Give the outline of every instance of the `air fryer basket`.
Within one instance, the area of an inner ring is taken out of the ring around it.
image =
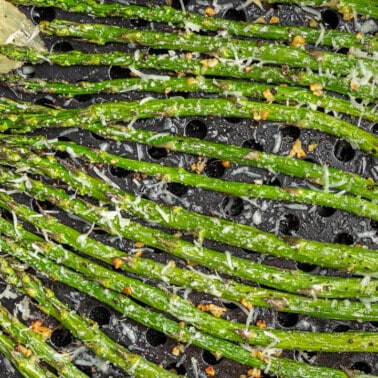
[[[372,249],[378,248],[378,222],[333,209],[256,199],[247,201],[208,191],[176,184],[167,184],[163,192],[155,179],[137,176],[124,170],[111,168],[106,171],[109,178],[125,189],[152,199],[183,206],[191,210],[248,224],[258,223],[257,227],[262,230],[323,241],[350,244],[360,243]],[[183,118],[139,120],[137,127],[254,148],[283,155],[288,153],[294,141],[299,138],[304,146],[312,144],[318,147],[308,153],[306,159],[339,168],[378,180],[378,161],[341,140],[316,131],[300,129],[289,125],[283,126],[270,122],[231,118],[203,117],[181,117]],[[229,378],[247,374],[248,368],[226,359],[217,360],[209,353],[189,344],[178,357],[172,353],[177,342],[156,331],[147,328],[117,313],[93,299],[62,284],[41,277],[48,286],[53,288],[60,298],[80,313],[88,316],[99,323],[102,330],[116,341],[152,361],[191,377],[206,377],[205,368],[213,365],[217,377]],[[132,158],[188,168],[197,161],[199,157],[131,143],[110,142],[88,132],[75,130],[44,130],[37,133],[79,142],[95,148],[108,142],[108,151]],[[310,9],[291,5],[276,5],[264,10],[253,4],[241,10],[235,9],[242,2],[174,0],[171,5],[179,9],[182,2],[188,11],[203,12],[206,6],[220,5],[219,17],[251,21],[261,16],[268,20],[274,15],[278,17],[282,25],[306,25],[314,15]],[[267,325],[279,329],[317,331],[378,330],[378,324],[328,320],[293,314],[281,313],[266,308],[255,308],[253,321],[264,320]],[[26,322],[41,319],[55,329],[50,343],[61,351],[68,350],[76,353],[75,362],[91,377],[126,377],[125,373],[111,366],[108,371],[95,361],[94,355],[80,348],[80,342],[74,339],[69,332],[57,325],[56,321],[45,316],[29,303],[31,313]],[[362,370],[367,373],[378,374],[377,356],[369,353],[322,353],[287,351],[283,355],[297,360],[330,367]],[[128,70],[117,67],[80,67],[64,68],[45,63],[35,66],[34,77],[75,82],[124,77],[129,75]],[[78,96],[69,101],[58,96],[15,93],[0,85],[0,94],[16,99],[26,100],[49,106],[79,107],[102,101],[135,99],[151,96],[164,98],[168,95],[128,92],[116,95],[105,94]],[[304,185],[303,181],[280,174],[272,174],[265,170],[251,167],[241,170],[235,164],[226,169],[216,160],[207,161],[206,175],[227,180],[251,182],[258,179],[270,184],[286,186]],[[205,240],[206,246],[283,268],[297,268],[319,274],[334,274],[331,270],[255,253]],[[113,49],[127,51],[136,47],[111,43],[101,47],[78,41],[48,36],[43,37],[49,49],[60,50],[109,51]],[[25,14],[36,22],[56,17],[82,21],[94,21],[91,17],[80,14],[73,14],[50,8],[22,7]],[[238,304],[224,302],[210,296],[192,291],[187,295],[194,304],[208,300],[226,307],[226,318],[245,322],[247,316]],[[326,10],[321,13],[322,22],[327,27],[356,33],[354,22],[343,22],[336,12]],[[114,18],[99,21],[129,27],[150,27],[166,29],[167,25]],[[133,242],[93,231],[97,239],[126,251],[133,247]],[[2,298],[2,302],[21,317],[29,299],[18,294],[14,299]],[[0,377],[20,377],[5,359],[0,360]],[[85,232],[87,225],[60,212],[58,216],[63,223],[73,225],[80,231]],[[158,250],[148,249],[143,255],[163,262],[176,259]],[[378,133],[377,125],[362,120],[360,127]],[[129,1],[130,4],[167,4],[164,0],[149,1]],[[196,97],[202,94],[171,93],[170,96]],[[19,200],[38,208],[29,198],[20,195]],[[21,67],[20,72],[24,74],[28,71]],[[5,289],[5,284],[1,284],[1,290]],[[263,373],[263,377],[271,376]]]

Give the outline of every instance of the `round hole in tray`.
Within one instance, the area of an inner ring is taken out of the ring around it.
[[[259,143],[254,139],[249,139],[245,141],[244,141],[242,145],[243,148],[246,148],[255,150],[259,151],[263,151],[263,148],[261,144]]]
[[[39,105],[46,107],[53,108],[55,107],[54,102],[54,101],[53,97],[47,96],[38,99],[34,101],[34,104]]]
[[[316,210],[318,214],[322,217],[329,217],[333,215],[336,211],[336,209],[329,207],[318,206]]]
[[[241,10],[237,10],[234,8],[230,8],[232,9],[228,9],[223,16],[223,18],[231,20],[240,21],[246,21],[246,17],[245,13]]]
[[[50,339],[53,345],[58,348],[61,347],[65,347],[69,345],[72,341],[73,339],[72,335],[67,329],[59,328],[53,331]]]
[[[130,26],[132,26],[136,28],[140,28],[145,27],[150,23],[146,20],[140,19],[130,19],[129,22],[130,22]]]
[[[313,272],[317,267],[316,265],[306,263],[298,262],[297,261],[296,265],[299,270],[309,273],[309,272]]]
[[[378,230],[378,221],[374,220],[371,220],[370,222],[370,226],[374,229]]]
[[[224,118],[227,122],[235,124],[239,123],[243,121],[243,118],[233,117],[226,117]]]
[[[78,95],[76,95],[75,94],[74,99],[81,103],[90,101],[92,97],[90,94],[82,94]]]
[[[369,374],[372,372],[372,368],[371,367],[367,362],[363,361],[359,361],[355,363],[351,366],[352,371],[353,370],[357,370],[367,374]]]
[[[292,214],[285,214],[284,219],[280,221],[279,228],[280,232],[285,235],[292,235],[296,233],[299,229],[300,227],[300,223],[299,219],[296,215]]]
[[[335,327],[333,331],[336,332],[346,332],[350,330],[350,327],[348,325],[340,324]]]
[[[165,344],[167,340],[167,336],[161,332],[153,329],[148,329],[146,333],[146,338],[148,343],[152,346],[156,347]]]
[[[108,74],[110,79],[114,80],[116,79],[129,78],[130,76],[131,71],[129,69],[117,66],[112,66],[109,68],[109,72]]]
[[[301,133],[299,128],[295,126],[286,126],[280,129],[280,131],[283,139],[284,138],[295,140],[299,138]]]
[[[105,307],[103,306],[97,306],[93,308],[92,308],[88,314],[88,317],[92,320],[96,322],[99,326],[103,326],[109,324],[110,319],[111,315],[110,311]]]
[[[120,178],[126,178],[130,173],[130,171],[126,169],[121,167],[111,166],[110,165],[109,171],[111,175]]]
[[[55,16],[55,11],[53,7],[33,7],[31,11],[31,17],[34,22],[34,23],[38,24],[42,21],[50,21],[54,20]]]
[[[207,127],[205,123],[199,120],[191,120],[185,127],[185,135],[189,137],[197,138],[202,139],[207,135]]]
[[[280,325],[286,328],[290,328],[295,326],[298,322],[299,318],[299,315],[297,314],[291,313],[287,313],[279,312],[277,316],[277,320]]]
[[[31,78],[35,76],[35,66],[27,63],[22,66],[20,70],[18,70],[18,71],[22,77],[27,78]]]
[[[237,216],[241,214],[244,208],[244,204],[242,199],[238,197],[228,196],[223,200],[222,204],[222,208],[226,215],[231,216]]]
[[[338,26],[340,22],[340,18],[337,12],[333,10],[329,9],[322,11],[321,14],[322,21],[325,27],[331,29],[336,29]]]
[[[223,162],[218,159],[209,159],[204,170],[204,172],[207,176],[215,178],[219,178],[223,176],[226,170],[226,169],[222,163]]]
[[[373,321],[371,322],[370,322],[372,326],[377,327],[378,329],[378,322]]]
[[[338,140],[335,145],[333,151],[336,159],[342,162],[346,162],[350,161],[354,158],[355,154],[355,150],[354,150],[349,142],[342,140]]]
[[[73,45],[72,47],[71,43],[64,41],[60,42],[58,42],[53,45],[51,50],[55,52],[68,52],[74,50]]]
[[[184,376],[186,374],[186,370],[185,366],[181,364],[179,366],[175,366],[178,364],[174,363],[172,363],[166,366],[166,370],[167,370],[176,374]]]
[[[181,197],[185,195],[188,191],[189,187],[180,183],[170,182],[167,185],[167,190],[177,197]]]
[[[55,205],[48,201],[38,201],[35,199],[33,199],[31,205],[32,209],[37,212],[39,213],[43,211],[56,210],[56,209]]]
[[[189,0],[171,0],[168,2],[172,8],[179,10],[185,10],[181,7],[184,6],[184,8],[189,4]]]
[[[335,243],[347,245],[352,245],[354,241],[352,235],[346,232],[342,232],[338,234],[337,234],[334,240]]]
[[[164,158],[167,157],[168,153],[168,151],[164,148],[157,147],[151,146],[153,147],[149,147],[148,150],[147,150],[150,157],[156,160],[159,160]]]
[[[372,126],[371,131],[372,133],[377,134],[378,134],[378,123],[376,123]]]
[[[202,358],[204,362],[210,365],[215,365],[219,364],[222,360],[224,358],[217,359],[211,352],[207,350],[203,350],[202,353]]]

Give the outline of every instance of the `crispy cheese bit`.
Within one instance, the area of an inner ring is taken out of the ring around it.
[[[343,15],[343,20],[345,21],[349,21],[353,19],[355,14],[353,10],[351,8],[347,7],[341,7],[337,10]]]
[[[205,373],[208,375],[213,377],[214,375],[215,377],[215,371],[213,367],[211,366],[209,366],[205,368]]]
[[[265,24],[266,22],[264,18],[262,17],[258,17],[260,18],[257,18],[254,22],[258,24]]]
[[[273,91],[269,88],[268,88],[264,90],[263,93],[264,98],[270,103],[274,102],[275,99]]]
[[[123,292],[127,295],[131,295],[132,291],[130,287],[125,287],[123,290]]]
[[[179,345],[174,346],[171,352],[172,354],[173,355],[178,357],[179,355],[180,357],[180,354],[184,353],[185,349],[185,345],[181,344],[177,344]]]
[[[353,90],[357,90],[359,87],[359,85],[356,81],[352,80],[350,86],[351,89]]]
[[[261,319],[259,319],[258,321],[257,319],[256,325],[257,327],[262,328],[267,328],[267,325],[265,321]]]
[[[113,261],[113,265],[115,269],[119,269],[123,263],[122,259],[118,258],[115,258]]]
[[[223,161],[222,160],[221,165],[225,168],[229,168],[231,166],[231,162],[227,160]]]
[[[180,328],[184,328],[185,326],[185,322],[184,321],[180,321],[178,324]]]
[[[315,19],[310,19],[309,22],[309,27],[313,28],[317,28],[319,24]]]
[[[227,311],[224,307],[221,307],[214,304],[205,304],[201,303],[197,305],[197,308],[201,310],[202,311],[211,313],[214,316],[218,318],[220,318],[223,314],[223,313]]]
[[[265,110],[258,111],[254,111],[253,114],[253,119],[256,121],[263,121],[267,119],[269,114],[269,111],[264,109]]]
[[[247,373],[248,377],[255,378],[261,378],[262,374],[261,376],[261,370],[257,368],[249,369]]]
[[[307,42],[306,41],[302,36],[298,35],[296,35],[293,40],[291,44],[296,47],[301,47],[305,46]]]
[[[215,9],[209,6],[205,8],[205,14],[209,17],[213,17],[217,14],[216,13]]]
[[[143,253],[141,249],[137,249],[139,250],[133,255],[136,257],[141,257]]]
[[[298,139],[296,140],[295,140],[289,153],[290,158],[291,157],[293,157],[297,156],[298,158],[302,158],[306,157],[306,153],[302,148],[302,144],[300,140]]]
[[[19,344],[16,346],[16,350],[22,354],[27,357],[30,357],[32,355],[32,351],[24,346],[20,344]]]
[[[190,168],[192,172],[194,172],[198,174],[201,174],[204,170],[206,166],[206,162],[204,158],[203,157],[199,157],[197,162],[192,164],[191,164]]]
[[[188,59],[192,59],[193,57],[193,56],[192,52],[186,52],[185,54],[185,58]]]
[[[256,357],[265,362],[269,362],[269,358],[265,356],[261,350],[258,350],[256,349],[251,351],[251,356]]]
[[[318,143],[314,140],[311,140],[308,145],[307,150],[310,152],[314,152],[317,147],[318,147]]]
[[[322,84],[318,83],[313,83],[309,85],[311,92],[316,96],[320,97],[323,96],[323,88]]]
[[[356,38],[359,40],[363,38],[363,36],[361,32],[359,32],[356,34]]]
[[[253,309],[253,305],[251,303],[247,302],[248,301],[244,298],[242,298],[240,302],[246,309],[251,310]]]
[[[134,245],[136,248],[140,248],[144,247],[144,243],[139,241],[136,241],[134,244]]]
[[[43,326],[41,321],[40,320],[36,320],[31,324],[30,328],[32,331],[40,335],[45,340],[49,339],[51,336],[53,331],[50,328]]]
[[[269,24],[279,24],[280,22],[280,21],[279,17],[276,16],[272,16],[269,21]]]
[[[205,67],[213,68],[214,67],[219,63],[218,59],[214,58],[210,59],[204,59],[199,62]]]

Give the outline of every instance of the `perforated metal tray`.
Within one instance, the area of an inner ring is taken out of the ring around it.
[[[163,198],[154,188],[154,178],[136,179],[132,173],[118,169],[110,168],[106,172],[110,178],[123,188],[152,199],[180,205],[192,210],[229,219],[242,223],[253,224],[253,215],[259,213],[262,221],[257,227],[263,230],[323,241],[350,244],[361,243],[373,249],[378,249],[378,223],[343,212],[305,205],[296,207],[289,203],[261,200],[246,201],[207,191],[170,183]],[[314,141],[319,145],[313,152],[308,152],[307,159],[347,170],[378,180],[378,161],[362,152],[355,150],[346,142],[316,131],[300,129],[289,125],[284,127],[270,122],[254,122],[250,120],[207,117],[189,117],[169,119],[156,119],[137,122],[136,126],[147,129],[203,138],[208,140],[255,148],[284,155],[289,151],[295,139],[300,138],[303,147]],[[157,332],[116,313],[97,301],[62,284],[44,279],[47,285],[51,286],[60,298],[79,312],[99,322],[103,331],[116,341],[152,361],[194,378],[193,357],[197,361],[199,376],[206,377],[205,368],[210,365],[214,367],[217,377],[237,377],[248,372],[247,367],[225,359],[217,360],[210,353],[189,345],[178,358],[171,354],[176,342]],[[281,313],[263,308],[255,308],[254,321],[262,319],[270,326],[280,329],[330,331],[364,330],[378,331],[378,324],[318,319],[307,316]],[[313,14],[296,6],[276,5],[264,10],[254,5],[238,11],[234,8],[228,8],[229,2],[219,2],[223,7],[218,16],[232,19],[252,21],[261,16],[269,20],[272,15],[278,16],[282,25],[306,25]],[[364,353],[312,353],[284,352],[283,356],[331,367],[359,369],[367,373],[378,374],[378,363],[376,355]],[[73,81],[118,78],[128,74],[127,70],[117,67],[85,67],[63,68],[46,63],[35,66],[34,76],[48,79]],[[105,142],[109,144],[109,151],[132,158],[188,168],[198,157],[130,143]],[[107,95],[79,96],[70,101],[55,96],[33,95],[12,92],[0,85],[0,95],[31,101],[49,106],[79,107],[106,100],[129,100],[144,97],[146,93],[125,93],[121,95]],[[224,170],[219,161],[210,160],[204,174],[228,180],[252,182],[256,177],[274,185],[304,185],[303,181],[280,174],[273,175],[265,170],[254,168],[247,168],[249,174],[239,173],[237,165]],[[206,240],[206,246],[222,251],[226,249],[237,255],[285,268],[297,268],[319,274],[333,273],[318,267],[266,256]],[[44,36],[48,49],[65,51],[72,48],[87,51],[108,51],[115,48],[127,51],[127,45],[111,44],[101,47],[73,40]],[[94,21],[91,17],[63,12],[57,9],[23,7],[25,14],[37,22],[44,19],[61,18],[82,21]],[[84,354],[79,351],[74,361],[91,377],[126,377],[125,373],[113,368],[103,371],[94,363],[92,354]],[[99,146],[105,141],[90,133],[82,131],[60,134],[61,130],[41,130],[50,137],[59,137],[93,146]],[[195,303],[208,299],[227,308],[226,318],[246,322],[246,314],[235,304],[222,302],[207,295],[193,292],[188,297]],[[79,343],[67,331],[57,326],[50,343],[60,350],[78,350]],[[354,32],[354,22],[344,23],[334,11],[322,11],[322,21],[326,27]],[[132,247],[132,242],[113,238],[100,232],[93,232],[98,239],[124,250]],[[150,27],[148,22],[111,18],[101,21],[123,26]],[[203,12],[204,7],[214,5],[209,1],[184,1],[183,5],[190,11]],[[4,359],[0,359],[0,377],[15,377],[19,376]],[[42,314],[31,304],[32,316],[26,322],[39,318],[52,326],[56,326],[56,322]],[[59,213],[60,219],[84,232],[86,224],[68,217],[63,213]],[[144,255],[160,261],[167,261],[173,258],[160,251],[151,250]],[[13,300],[2,299],[9,309],[15,312],[21,301],[28,301],[22,295]],[[378,134],[377,125],[362,120],[359,126]],[[170,95],[193,97],[201,94],[170,93]],[[181,1],[174,0],[172,6],[180,9]],[[33,205],[27,197],[20,197],[20,201]],[[155,4],[166,4],[162,0],[147,2]],[[129,1],[134,4],[145,5],[144,1]],[[234,7],[240,5],[241,1],[233,1]],[[153,97],[167,97],[154,93]],[[160,28],[158,24],[154,23],[154,28]]]

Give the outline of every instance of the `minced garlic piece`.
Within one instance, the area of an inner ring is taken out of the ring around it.
[[[258,24],[265,24],[266,22],[264,18],[262,17],[258,17],[260,18],[257,18],[254,22]]]
[[[171,354],[178,357],[181,354],[185,352],[185,345],[181,344],[177,344],[179,345],[174,346],[171,353],[173,353]]]
[[[219,63],[218,59],[214,58],[210,59],[204,59],[199,62],[205,67],[213,68],[214,67]]]
[[[269,88],[268,88],[264,90],[263,93],[264,98],[270,103],[274,102],[275,99],[273,91]]]
[[[320,97],[323,96],[323,88],[322,84],[318,83],[314,83],[310,84],[310,89],[312,93],[316,96]]]

